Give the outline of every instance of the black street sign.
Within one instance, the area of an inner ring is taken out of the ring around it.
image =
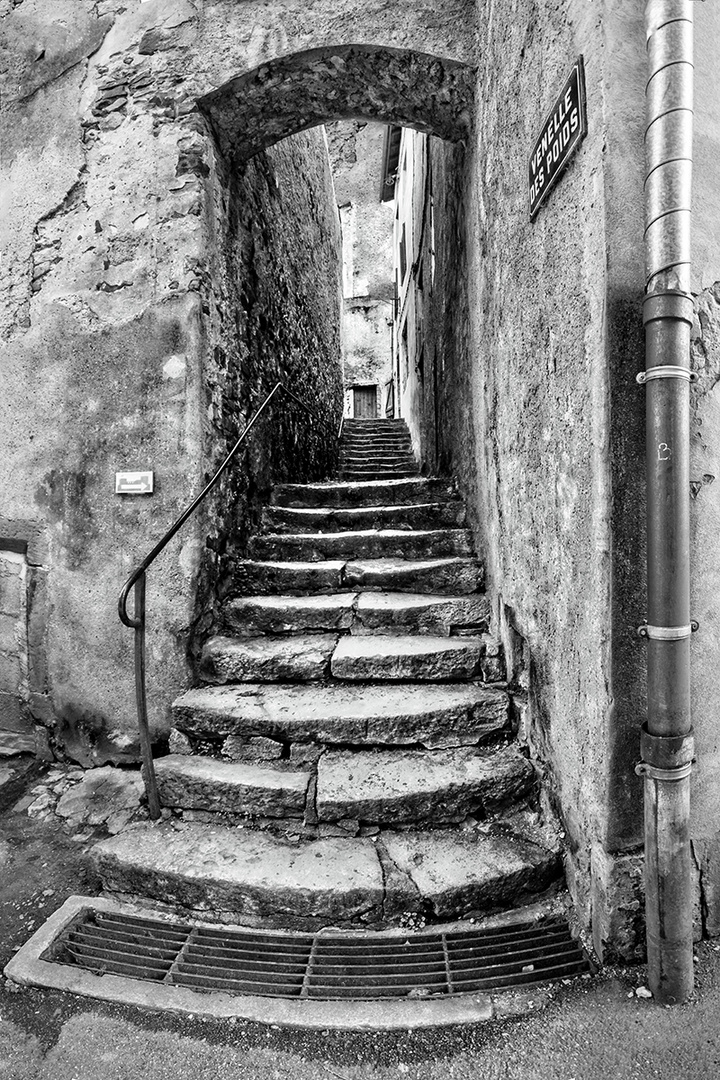
[[[558,181],[568,162],[587,132],[587,121],[583,59],[581,55],[574,65],[572,71],[541,128],[541,132],[533,148],[529,162],[529,200],[531,221],[535,217],[540,207]]]

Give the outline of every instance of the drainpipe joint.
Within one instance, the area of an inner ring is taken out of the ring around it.
[[[694,740],[692,727],[685,735],[656,735],[649,733],[646,722],[641,728],[641,751],[642,761],[634,768],[637,774],[656,780],[677,781],[689,777],[694,757]]]

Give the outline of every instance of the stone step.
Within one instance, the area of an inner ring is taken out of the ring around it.
[[[409,434],[403,435],[392,434],[367,436],[351,434],[343,437],[341,444],[341,453],[350,450],[364,450],[377,448],[384,449],[399,449],[403,451],[410,451],[412,446]]]
[[[223,606],[223,621],[227,629],[239,635],[296,633],[309,630],[316,631],[348,630],[354,621],[354,608],[357,601],[357,592],[314,596],[257,596],[236,598],[229,601]]]
[[[415,478],[379,482],[373,481],[362,483],[341,482],[337,481],[307,484],[281,484],[274,487],[271,494],[271,505],[291,507],[344,508],[425,503],[457,498],[453,482],[443,478]]]
[[[399,630],[406,633],[411,630],[418,634],[434,634],[440,636],[449,636],[453,630],[470,629],[477,633],[489,632],[491,613],[491,605],[487,596],[477,593],[464,596],[421,594],[389,591],[361,592],[357,599],[355,620],[350,628],[352,633],[392,634]]]
[[[346,467],[357,465],[378,465],[383,466],[404,465],[412,467],[417,464],[409,448],[405,449],[386,448],[382,449],[376,448],[367,448],[359,449],[345,447],[340,450],[340,458],[341,466]]]
[[[473,678],[478,672],[484,646],[481,638],[447,638],[414,635],[374,636],[347,636],[340,638],[331,658],[330,671],[336,679],[357,681],[376,680],[448,681]]]
[[[411,468],[393,467],[384,468],[372,466],[353,466],[348,468],[340,468],[339,473],[341,479],[349,482],[380,481],[394,479],[411,478],[419,473],[419,469],[416,465]]]
[[[381,442],[375,441],[371,443],[364,441],[358,443],[344,443],[340,449],[340,462],[351,460],[365,461],[379,458],[408,459],[415,460],[410,443],[388,442]]]
[[[304,682],[321,680],[329,674],[330,659],[337,643],[337,635],[323,635],[319,634],[280,638],[235,638],[216,636],[206,642],[202,650],[201,669],[203,677],[212,682],[260,682],[293,681]]]
[[[409,823],[419,826],[462,822],[469,814],[484,816],[530,792],[535,782],[535,771],[514,745],[493,749],[466,748],[436,751],[419,750],[371,751],[328,751],[318,761],[315,809],[319,822],[335,822],[345,819],[382,825]]]
[[[470,533],[464,529],[417,530],[359,530],[329,533],[275,534],[256,534],[248,541],[248,554],[252,560],[283,561],[297,560],[313,562],[344,559],[362,560],[373,559],[421,559],[433,556],[469,556],[473,554]]]
[[[449,596],[395,592],[348,592],[308,596],[255,596],[234,598],[224,605],[223,616],[226,628],[238,635],[296,633],[310,630],[319,631],[348,630],[356,634],[405,632],[412,630],[417,633],[447,636],[456,629],[472,629],[478,633],[487,633],[490,625],[490,602],[484,594],[472,594],[468,596]]]
[[[202,687],[187,691],[175,701],[172,708],[174,724],[185,734],[202,738],[272,739],[282,745],[291,759],[294,747],[309,744],[337,746],[423,746],[431,749],[475,744],[495,739],[508,730],[509,698],[504,691],[475,682],[467,684],[322,684],[306,685],[267,684]]]
[[[282,593],[329,593],[351,589],[386,590],[438,594],[444,592],[463,595],[472,594],[483,587],[484,569],[477,559],[466,557],[431,559],[392,559],[298,561],[268,561],[240,560],[235,564],[234,583],[239,592],[252,595],[256,594],[271,595]]]
[[[269,832],[196,823],[162,824],[153,828],[143,825],[96,845],[91,856],[106,892],[172,902],[177,911],[211,914],[214,920],[246,923],[250,925],[312,926],[329,921],[343,926],[368,919],[376,923],[382,919],[383,898],[383,872],[373,842],[364,838],[352,840],[324,839],[301,844],[272,836]]]
[[[343,419],[343,435],[348,432],[375,432],[388,430],[389,431],[408,431],[406,420],[399,418],[357,418],[353,417]]]
[[[513,745],[496,748],[469,747],[440,750],[330,750],[322,753],[317,764],[316,782],[310,790],[312,771],[246,762],[230,762],[200,755],[171,754],[154,761],[161,806],[238,815],[250,818],[299,819],[321,824],[354,821],[362,824],[422,826],[462,822],[470,814],[483,817],[531,792],[535,778],[534,769]]]
[[[279,838],[266,831],[177,822],[131,826],[123,832],[94,846],[91,857],[106,893],[159,901],[186,915],[257,926],[312,929],[324,925],[348,926],[392,924],[408,912],[430,910],[435,917],[449,918],[526,903],[557,881],[561,870],[558,852],[497,829],[461,833],[440,829],[427,832],[384,832],[374,838],[330,838],[303,842]]]
[[[264,531],[278,533],[327,532],[388,529],[436,529],[446,527],[460,527],[465,525],[465,512],[463,504],[458,500],[440,501],[410,505],[340,508],[288,507],[270,506],[263,508],[262,525]]]
[[[306,808],[306,800],[311,774],[306,771],[294,771],[260,766],[256,764],[227,762],[203,756],[170,755],[154,760],[160,801],[162,806],[277,818],[302,818]]]

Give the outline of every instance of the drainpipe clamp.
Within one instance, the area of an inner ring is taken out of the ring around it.
[[[691,623],[683,626],[669,627],[664,627],[647,624],[642,624],[637,631],[640,636],[648,639],[670,641],[681,640],[689,637],[699,629],[699,622],[693,619]]]
[[[699,378],[698,373],[677,365],[660,365],[649,369],[636,375],[636,381],[641,385],[645,384],[655,379],[676,378],[685,379],[691,383],[697,382]]]
[[[635,772],[638,776],[642,776],[657,780],[670,781],[679,781],[691,775],[692,767],[692,762],[670,769],[661,769],[649,764],[645,762],[640,762],[635,767]]]

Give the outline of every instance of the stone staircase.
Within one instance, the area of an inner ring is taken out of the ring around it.
[[[343,446],[343,476],[360,467],[364,479],[276,487],[246,554],[235,566],[236,593],[224,606],[222,631],[203,646],[202,683],[174,702],[170,754],[155,761],[165,820],[134,826],[94,847],[94,861],[106,892],[165,905],[186,915],[248,925],[311,929],[323,926],[411,926],[492,912],[530,902],[556,886],[561,876],[560,851],[534,809],[535,771],[513,739],[501,653],[490,633],[490,610],[461,504],[450,481],[410,475],[410,463],[373,452],[358,466],[363,430],[374,448],[399,429],[398,422],[362,421],[349,423]]]
[[[346,419],[343,423],[340,463],[340,478],[349,481],[366,481],[415,476],[419,471],[412,450],[410,434],[404,419],[370,420]]]

